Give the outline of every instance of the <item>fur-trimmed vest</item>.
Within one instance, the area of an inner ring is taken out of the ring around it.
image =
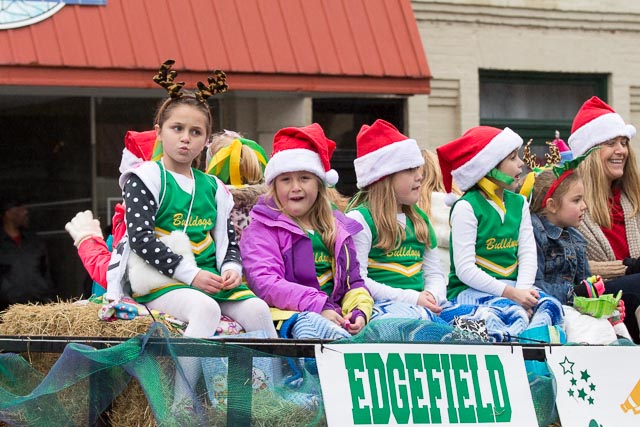
[[[596,223],[587,210],[584,220],[580,225],[579,230],[588,242],[586,249],[587,256],[592,274],[600,274],[604,279],[624,276],[626,268],[620,260],[616,260],[613,250],[608,240],[602,231],[600,226]],[[625,194],[621,194],[620,202],[624,213],[626,234],[629,247],[630,257],[640,257],[640,214],[631,217],[632,207],[631,203]]]

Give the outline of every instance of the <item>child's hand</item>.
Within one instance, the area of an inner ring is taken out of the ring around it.
[[[528,311],[535,307],[538,301],[539,295],[538,291],[533,288],[527,289],[520,289],[510,286],[506,286],[502,296],[507,298],[519,304]]]
[[[353,322],[351,321],[352,313],[349,313],[344,316],[345,328],[351,335],[355,335],[360,332],[365,325],[365,319],[360,316],[356,317],[356,318]]]
[[[224,290],[228,290],[233,289],[237,287],[241,284],[241,277],[239,273],[234,270],[227,270],[222,273],[223,287]]]
[[[335,311],[333,310],[328,309],[323,311],[322,310],[321,315],[328,320],[342,327],[344,327],[345,323],[345,319],[341,316]]]
[[[418,300],[417,305],[422,306],[428,308],[432,312],[437,315],[442,311],[442,307],[437,305],[435,297],[428,291],[421,291]]]
[[[191,284],[191,286],[195,287],[209,294],[216,294],[223,289],[223,281],[222,277],[208,271],[201,269],[195,277]]]

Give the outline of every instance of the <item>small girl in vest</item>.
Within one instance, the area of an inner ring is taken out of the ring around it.
[[[535,283],[536,287],[555,297],[563,304],[565,313],[564,326],[568,342],[583,342],[591,344],[609,344],[617,339],[617,334],[631,339],[624,324],[624,307],[621,299],[618,311],[608,319],[582,315],[574,307],[574,297],[596,298],[606,292],[606,284],[601,280],[586,280],[591,274],[586,254],[586,240],[577,229],[584,217],[587,207],[584,198],[584,187],[581,177],[575,172],[575,168],[590,152],[573,160],[567,160],[561,166],[550,165],[537,173],[531,199],[531,217],[537,248],[538,268]]]
[[[229,218],[233,200],[224,184],[214,177],[191,167],[193,160],[201,154],[211,134],[212,116],[206,100],[208,95],[226,90],[224,74],[215,77],[206,91],[183,91],[181,84],[173,82],[174,72],[169,70],[174,61],[166,61],[153,80],[167,89],[171,96],[160,105],[155,118],[155,130],[163,155],[159,161],[146,161],[122,174],[127,234],[122,240],[130,247],[131,252],[168,278],[169,283],[138,294],[134,286],[134,298],[153,309],[170,314],[188,323],[184,336],[204,339],[214,334],[223,313],[233,318],[248,331],[264,331],[268,337],[277,337],[267,305],[241,283],[242,269],[239,250]],[[176,400],[188,398],[189,390],[193,390],[201,371],[199,358],[181,358],[181,363],[188,385],[176,384]],[[162,242],[162,238],[175,232],[187,234],[194,257],[178,255]],[[112,267],[115,260],[121,268],[128,265],[127,252],[121,247],[112,258]],[[108,277],[108,287],[123,288],[122,275]]]
[[[274,135],[272,156],[265,170],[265,179],[268,186],[267,194],[261,197],[251,212],[251,221],[240,242],[247,281],[251,289],[271,306],[273,318],[277,322],[281,338],[317,338],[330,339],[347,338],[361,330],[370,317],[373,303],[360,275],[352,237],[361,227],[337,210],[333,210],[325,186],[337,183],[337,173],[330,168],[330,159],[336,143],[327,138],[319,125],[315,123],[302,128],[290,127],[282,129]]]
[[[462,137],[436,149],[442,172],[446,192],[451,193],[453,179],[464,194],[452,207],[450,215],[451,233],[451,266],[447,294],[454,307],[474,306],[482,308],[473,313],[457,313],[462,317],[485,320],[489,334],[499,342],[521,335],[528,328],[543,327],[531,333],[544,339],[549,326],[561,324],[563,311],[558,300],[545,294],[534,287],[537,268],[537,257],[528,204],[523,196],[509,191],[517,186],[524,164],[517,153],[523,142],[521,137],[507,127],[503,130],[486,126],[478,126],[467,131]],[[456,309],[447,309],[443,317],[456,313]],[[456,196],[450,193],[448,202],[452,203]]]
[[[349,206],[347,215],[361,224],[364,229],[355,236],[355,242],[361,274],[375,301],[373,318],[408,318],[430,320],[440,322],[438,315],[442,310],[441,305],[446,302],[446,285],[436,249],[436,235],[426,214],[417,207],[423,178],[422,169],[424,161],[416,141],[402,134],[391,124],[383,120],[376,120],[371,126],[363,125],[357,136],[357,157],[354,163],[359,191],[354,197]]]

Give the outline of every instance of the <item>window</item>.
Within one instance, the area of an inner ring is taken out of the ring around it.
[[[393,124],[402,132],[404,120],[403,112],[404,104],[404,99],[354,98],[330,98],[326,99],[313,99],[313,121],[319,123],[323,128],[327,137],[336,142],[337,148],[332,159],[332,167],[338,172],[340,179],[336,187],[343,195],[351,196],[357,192],[355,172],[353,162],[356,157],[356,137],[363,124],[371,124],[377,119],[383,119]]]
[[[567,142],[570,133],[573,119],[582,104],[589,98],[594,95],[606,100],[606,88],[607,76],[600,74],[537,73],[480,70],[480,124],[501,128],[509,127],[523,137],[525,144],[530,138],[534,141],[532,145],[538,157],[543,157],[547,149],[544,141],[552,141],[556,130],[560,131],[560,137]]]

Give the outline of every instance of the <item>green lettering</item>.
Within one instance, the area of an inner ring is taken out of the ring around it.
[[[461,375],[462,372],[468,372],[467,356],[460,354],[451,354],[451,360],[455,381],[457,395],[457,399],[459,419],[461,423],[476,423],[475,406],[467,406],[465,400],[470,398],[468,383]]]
[[[387,358],[386,365],[388,382],[389,384],[389,398],[393,414],[395,419],[398,424],[408,424],[410,413],[408,398],[407,386],[396,383],[396,376],[393,372],[397,372],[398,380],[402,381],[406,379],[405,368],[403,361],[399,354],[395,353],[390,353]]]
[[[438,354],[424,354],[423,357],[424,364],[427,375],[427,384],[429,392],[430,408],[429,410],[432,424],[438,424],[442,422],[442,417],[439,409],[436,400],[442,398],[442,393],[439,380],[433,377],[433,371],[441,372],[442,368]]]
[[[449,356],[448,354],[441,354],[440,357],[445,384],[447,399],[448,408],[447,409],[448,414],[450,423],[458,423],[458,416],[457,411],[455,405],[453,393],[451,385],[451,378],[452,374]]]
[[[365,356],[365,363],[368,373],[372,402],[372,409],[371,411],[374,424],[388,424],[390,417],[390,411],[388,399],[388,390],[385,369],[383,361],[378,353],[367,353]],[[378,377],[379,380],[376,379],[376,372]],[[378,386],[380,393],[378,395]]]
[[[488,403],[487,406],[483,406],[483,401],[481,393],[479,381],[477,360],[475,355],[469,355],[468,358],[470,369],[473,372],[472,377],[474,392],[476,400],[476,407],[477,419],[479,423],[484,423],[495,422],[493,407],[492,403]]]
[[[495,419],[496,422],[507,422],[511,421],[512,410],[510,404],[509,394],[505,379],[504,370],[498,355],[485,355],[485,361],[489,375],[495,409],[496,418]]]
[[[363,382],[361,378],[357,378],[355,374],[356,371],[364,372],[364,364],[363,355],[359,353],[345,353],[344,356],[345,368],[347,369],[352,403],[352,408],[353,424],[371,424],[371,408],[367,406],[361,407],[360,401],[365,398]]]
[[[422,358],[420,354],[405,354],[405,365],[407,370],[408,380],[411,398],[411,404],[412,420],[414,424],[429,424],[429,414],[427,406],[420,406],[419,400],[424,398],[424,387],[421,380],[415,376],[415,372],[424,370],[422,362]]]

